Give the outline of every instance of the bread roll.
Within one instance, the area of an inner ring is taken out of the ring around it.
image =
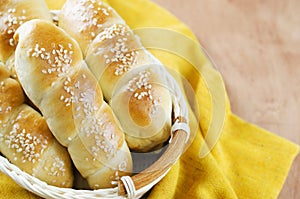
[[[150,54],[141,44],[136,36],[125,23],[123,19],[110,7],[104,3],[98,0],[67,0],[61,12],[59,19],[59,25],[78,41],[84,53],[85,59],[89,67],[101,85],[105,99],[109,102],[113,110],[125,131],[127,143],[132,150],[144,152],[156,148],[166,141],[170,137],[170,132],[172,109],[172,99],[165,79],[158,66],[162,64]]]
[[[100,87],[83,60],[81,51],[77,43],[61,29],[57,27],[53,24],[42,20],[32,20],[22,25],[15,34],[15,39],[19,42],[16,51],[16,71],[19,79],[25,91],[34,104],[40,109],[46,120],[53,134],[62,145],[66,146],[76,167],[83,177],[86,178],[91,188],[95,189],[112,187],[115,180],[118,180],[120,175],[128,175],[132,169],[132,161],[130,152],[125,141],[124,134],[110,107],[104,102]]]
[[[14,164],[24,171],[51,185],[62,187],[72,187],[73,181],[73,176],[70,157],[66,149],[58,143],[52,135],[48,127],[44,118],[40,114],[24,103],[24,97],[22,89],[20,85],[16,80],[9,78],[9,72],[2,66],[0,66],[0,152],[10,160]]]
[[[15,32],[23,23],[32,19],[42,19],[52,21],[50,13],[44,0],[1,0],[0,7],[0,33],[1,31],[0,38],[0,59],[10,71],[12,75],[15,75],[14,66],[14,52],[16,47],[16,43],[13,38]]]

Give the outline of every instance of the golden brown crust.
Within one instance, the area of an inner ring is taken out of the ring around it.
[[[0,61],[6,62],[13,53],[16,47],[16,43],[13,38],[14,33],[19,27],[21,25],[27,21],[37,18],[43,19],[51,21],[51,16],[46,4],[43,0],[2,0],[0,6]]]
[[[124,129],[127,129],[126,134],[126,139],[130,149],[143,152],[153,149],[165,142],[169,137],[171,122],[171,112],[172,106],[168,88],[166,87],[162,77],[159,73],[157,66],[153,65],[148,66],[142,66],[130,71],[124,75],[116,87],[117,91],[113,96],[110,102],[111,106],[116,110],[118,116],[121,124]]]
[[[79,43],[81,47],[85,52],[84,57],[89,67],[99,82],[102,88],[104,96],[110,103],[125,132],[128,144],[138,151],[146,151],[166,141],[170,134],[172,101],[167,86],[166,82],[162,76],[159,80],[155,79],[155,84],[162,85],[163,88],[150,84],[146,86],[143,82],[148,78],[146,73],[138,69],[142,67],[147,68],[152,68],[152,65],[160,64],[141,44],[131,29],[127,26],[123,20],[114,10],[104,3],[99,0],[83,0],[77,1],[67,0],[62,10],[59,25],[74,37]],[[97,12],[97,4],[109,11],[103,20],[96,20],[92,30],[89,32],[81,31],[79,27],[89,27],[92,20],[84,20],[102,17],[101,13]],[[137,70],[145,74],[140,77],[134,72],[130,73]],[[160,70],[148,75],[152,76],[159,75]],[[156,108],[160,107],[159,111],[160,115],[154,113]],[[90,36],[91,32],[96,35]],[[125,75],[127,81],[124,81]],[[133,82],[137,83],[132,86]]]
[[[61,146],[57,141],[56,141],[52,143],[52,144],[45,153],[44,156],[47,157],[39,166],[36,170],[35,168],[33,175],[41,180],[58,187],[72,187],[74,179],[73,174],[73,172],[69,155],[66,149]]]
[[[24,100],[23,90],[22,89],[19,84],[19,83],[14,80],[9,78],[9,76],[6,76],[6,79],[0,80],[0,87],[2,95],[0,97],[0,101],[2,104],[2,109],[9,110],[23,104]],[[10,75],[6,73],[5,75]]]
[[[139,98],[139,94],[142,93],[147,93],[147,95],[149,95],[148,91],[150,90],[144,88],[136,89],[134,93],[131,96],[129,102],[129,114],[134,122],[138,125],[142,127],[144,127],[148,125],[151,125],[151,116],[155,110],[156,103],[160,103],[161,101],[162,100],[166,101],[170,100],[170,98],[162,99],[162,98],[161,93],[166,92],[168,92],[168,90],[164,88],[160,88],[162,86],[152,85],[152,90],[150,97],[144,97],[140,99]],[[151,99],[159,99],[160,101],[154,101]],[[169,104],[165,104],[166,106]]]
[[[90,45],[85,59],[86,59],[90,69],[101,84],[104,96],[109,100],[111,99],[116,86],[119,81],[127,71],[143,62],[142,58],[147,57],[144,52],[140,49],[140,45],[137,41],[135,36],[132,32],[126,25],[122,24],[115,24],[106,28],[94,39]]]
[[[37,112],[27,105],[24,104],[24,97],[22,89],[19,83],[15,80],[9,78],[9,73],[7,70],[0,66],[0,152],[4,155],[14,164],[24,171],[54,186],[67,187],[72,187],[73,181],[73,176],[70,158],[66,151],[66,149],[59,145],[52,135],[48,127],[44,118]],[[50,156],[48,151],[52,151]]]
[[[5,144],[1,151],[11,159],[11,162],[19,166],[24,171],[29,173],[33,173],[33,169],[37,166],[43,157],[45,150],[53,143],[53,138],[44,120],[40,116],[38,117],[35,113],[30,107],[24,105],[19,111],[20,112],[15,113],[15,117],[10,118],[9,125],[3,133],[3,141]]]
[[[94,174],[101,170],[106,170],[104,177],[108,175],[113,177],[115,171],[122,160],[126,157],[128,166],[125,168],[131,171],[131,156],[129,150],[123,153],[119,153],[125,143],[124,134],[110,108],[103,100],[102,91],[96,80],[87,67],[82,57],[81,51],[77,43],[68,35],[63,30],[48,22],[40,20],[33,20],[20,27],[16,33],[15,37],[19,42],[16,52],[16,70],[20,81],[29,97],[39,108],[46,119],[50,129],[59,142],[67,147],[73,161],[76,167],[82,175],[88,179],[93,177]],[[91,187],[96,188],[102,188],[111,187],[112,183],[102,183],[103,179],[99,178],[95,181],[89,182]],[[112,164],[107,164],[117,156],[117,161]],[[102,184],[99,187],[95,184]]]
[[[34,104],[39,107],[41,102],[41,97],[45,95],[55,84],[64,81],[65,76],[59,74],[64,73],[71,73],[70,64],[75,65],[82,61],[82,56],[80,51],[73,49],[78,49],[78,44],[74,40],[69,37],[65,38],[61,30],[57,29],[48,29],[49,24],[54,25],[50,22],[46,23],[31,23],[32,26],[23,26],[15,33],[15,41],[22,40],[22,43],[18,47],[22,52],[17,56],[23,56],[19,59],[26,60],[28,56],[32,59],[30,63],[36,67],[28,67],[27,71],[23,70],[18,75],[19,78],[29,83],[23,83],[24,90],[32,97],[33,93],[38,93],[35,98],[31,97]],[[23,33],[20,35],[27,35],[26,39],[19,38],[19,33]],[[33,74],[35,78],[24,78],[32,76]]]
[[[110,8],[106,6],[106,4],[99,1],[89,1],[73,0],[71,1],[66,1],[63,7],[59,21],[59,26],[64,27],[71,36],[78,41],[83,52],[85,54],[89,44],[103,29],[111,24],[118,22],[114,19],[119,19],[119,21],[124,21],[119,18],[116,12]],[[76,26],[73,25],[75,22]]]

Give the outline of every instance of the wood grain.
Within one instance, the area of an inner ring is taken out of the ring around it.
[[[277,0],[254,0],[250,1],[232,0],[187,0],[181,3],[176,3],[172,0],[153,0],[167,9],[191,27],[205,48],[217,64],[217,68],[223,75],[233,111],[242,118],[250,122],[258,125],[276,134],[286,138],[300,145],[300,58],[300,0],[281,1]],[[293,199],[300,198],[300,156],[298,156],[293,165],[283,189],[280,194],[279,199]]]
[[[187,133],[182,130],[178,130],[174,132],[172,141],[162,156],[152,165],[140,173],[135,175],[131,177],[134,183],[136,190],[138,190],[152,183],[153,182],[168,171],[176,162],[182,153],[185,145],[185,141],[187,137]],[[125,187],[123,183],[119,182],[119,195],[125,195],[126,193]]]

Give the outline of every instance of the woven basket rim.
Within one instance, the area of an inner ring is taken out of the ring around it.
[[[8,161],[9,160],[0,154],[0,171],[11,178],[15,182],[23,188],[41,197],[54,199],[58,198],[65,199],[74,199],[78,198],[85,199],[91,199],[114,198],[126,198],[126,196],[119,196],[118,191],[119,187],[94,190],[88,190],[69,188],[62,188],[50,185],[43,181],[23,171],[18,167]],[[137,199],[143,195],[163,178],[167,174],[169,170],[161,176],[150,184],[145,187],[141,189],[137,190],[136,195]]]

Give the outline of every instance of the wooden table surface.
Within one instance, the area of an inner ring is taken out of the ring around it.
[[[167,9],[184,22],[192,29],[217,65],[217,69],[222,73],[231,103],[232,111],[245,120],[258,125],[276,134],[286,138],[300,145],[300,21],[300,0],[281,1],[277,0],[254,0],[250,1],[232,0],[186,0],[179,3],[173,0],[153,0]],[[280,194],[279,199],[300,199],[300,156],[299,154],[293,165],[283,189]]]

